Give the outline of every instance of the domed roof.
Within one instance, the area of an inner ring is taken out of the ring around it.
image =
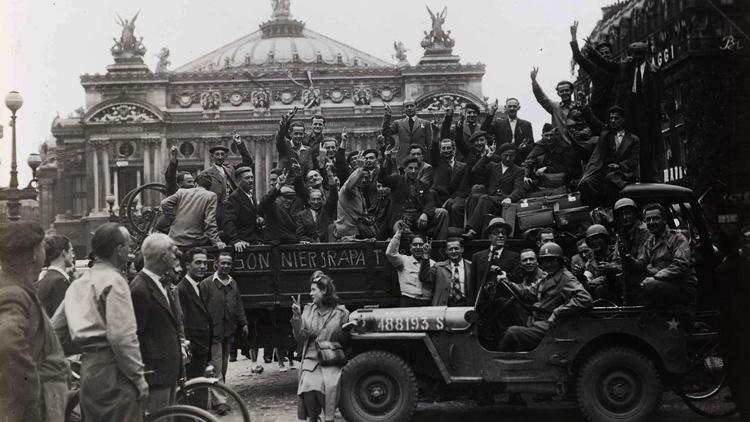
[[[196,72],[249,67],[275,67],[280,65],[311,64],[326,66],[353,67],[393,67],[394,65],[357,49],[313,31],[305,28],[302,22],[283,16],[260,24],[261,29],[177,68],[174,72]]]

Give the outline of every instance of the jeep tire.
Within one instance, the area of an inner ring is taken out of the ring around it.
[[[410,420],[415,409],[417,400],[418,390],[416,378],[412,369],[403,359],[396,355],[385,351],[369,351],[358,355],[349,361],[343,369],[340,388],[339,406],[341,413],[348,422],[405,422]]]
[[[578,406],[588,420],[594,422],[617,421],[640,422],[651,420],[660,405],[662,390],[658,371],[650,359],[638,351],[623,347],[612,347],[597,351],[585,361],[578,372],[576,389]]]

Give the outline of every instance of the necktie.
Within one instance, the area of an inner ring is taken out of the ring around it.
[[[633,93],[640,93],[642,86],[641,88],[642,81],[641,66],[640,64],[636,67],[635,80],[633,88]]]
[[[409,125],[410,131],[413,131],[414,121],[412,118],[409,118]]]
[[[455,303],[461,302],[464,298],[463,290],[461,287],[459,269],[457,265],[453,265],[453,277],[451,285],[452,285],[451,299]]]

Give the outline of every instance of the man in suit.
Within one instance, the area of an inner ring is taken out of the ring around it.
[[[290,170],[292,162],[297,161],[301,166],[304,174],[308,170],[312,168],[310,149],[303,144],[305,133],[305,128],[303,123],[298,121],[293,122],[293,118],[297,110],[296,107],[281,118],[275,140],[279,158],[279,167]],[[291,142],[286,138],[291,132]]]
[[[494,148],[488,148],[486,155],[476,163],[471,171],[476,174],[488,174],[489,180],[487,185],[486,194],[472,194],[468,201],[466,210],[468,218],[465,237],[472,239],[480,235],[484,217],[488,214],[501,215],[503,205],[518,201],[525,191],[523,177],[524,173],[522,169],[514,163],[516,150],[515,144],[506,143],[499,146],[498,151],[501,161],[497,163],[492,162],[491,158],[495,153]]]
[[[580,68],[590,77],[592,83],[591,87],[589,104],[595,116],[601,120],[606,120],[607,105],[610,100],[613,82],[613,75],[608,71],[590,59],[591,46],[587,42],[583,49],[579,49],[577,38],[578,21],[574,21],[573,25],[570,27],[571,39],[570,44],[574,61],[579,64]],[[596,45],[595,51],[606,61],[611,61],[611,51],[612,47],[609,42],[601,42]]]
[[[516,146],[518,152],[515,161],[517,165],[520,165],[534,146],[534,140],[531,122],[518,118],[517,114],[521,107],[518,99],[514,98],[507,98],[505,105],[505,113],[508,119],[494,119],[498,107],[497,103],[493,104],[489,113],[482,124],[480,129],[494,135],[495,143],[498,147],[505,143],[510,143]]]
[[[647,59],[648,45],[643,42],[634,42],[628,46],[627,51],[629,55],[622,62],[615,62],[605,59],[595,51],[590,52],[591,60],[610,73],[613,78],[612,93],[609,104],[623,107],[628,117],[626,128],[640,138],[640,180],[644,182],[652,182],[658,179],[655,156],[661,129],[660,113],[661,83],[659,72]]]
[[[208,190],[211,184],[211,177],[205,172],[198,175],[196,179],[196,187],[192,189],[180,189],[174,194],[164,199],[161,204],[165,219],[170,225],[169,235],[178,247],[188,247],[212,245],[222,249],[226,246],[219,238],[216,220],[217,194]]]
[[[223,230],[225,237],[229,243],[234,246],[236,252],[242,252],[247,247],[251,245],[256,245],[261,243],[261,235],[259,231],[259,211],[254,191],[254,177],[253,170],[249,167],[239,167],[235,172],[235,177],[238,182],[238,188],[229,195],[225,207],[225,214]]]
[[[224,203],[229,194],[237,187],[237,182],[234,176],[234,170],[238,167],[247,167],[254,168],[253,160],[238,133],[233,134],[233,141],[242,158],[242,162],[234,166],[224,163],[230,150],[225,145],[218,145],[209,149],[212,161],[212,165],[200,173],[210,175],[211,184],[207,189],[213,192],[217,195],[217,205],[216,218],[217,224],[220,228],[223,223],[223,219]]]
[[[212,327],[210,317],[205,302],[201,296],[200,283],[208,271],[208,256],[205,249],[197,247],[189,250],[185,256],[185,264],[186,274],[177,286],[181,308],[186,339],[190,342],[191,360],[186,366],[186,377],[191,378],[203,376],[209,361],[212,338],[211,331]]]
[[[416,116],[416,105],[413,100],[408,99],[403,102],[404,118],[392,122],[390,105],[386,103],[384,109],[385,114],[383,124],[382,135],[387,139],[391,136],[398,135],[398,140],[394,149],[397,150],[396,159],[396,163],[402,164],[409,154],[408,146],[412,144],[417,144],[426,149],[431,145],[432,137],[432,127],[430,122]]]
[[[415,158],[418,162],[418,166],[417,179],[426,186],[430,187],[433,185],[434,177],[434,167],[429,163],[424,161],[424,156],[426,148],[418,144],[409,145],[409,158]]]
[[[338,196],[335,190],[329,195],[324,204],[323,195],[320,190],[312,189],[309,195],[309,203],[310,207],[299,212],[295,215],[296,229],[296,235],[300,242],[304,244],[309,243],[325,243],[329,241],[329,227],[335,217],[337,200]]]
[[[437,204],[444,204],[455,195],[453,194],[458,190],[463,179],[466,168],[466,163],[458,161],[455,157],[456,150],[455,143],[452,139],[445,138],[439,141],[434,141],[430,151],[430,161],[434,170],[434,176],[432,185],[432,189],[436,198]]]
[[[578,179],[581,174],[581,161],[575,149],[563,144],[557,129],[553,128],[549,123],[545,123],[542,140],[534,145],[531,151],[521,165],[524,170],[524,181],[528,193],[542,189],[566,186],[570,182]]]
[[[44,238],[45,260],[45,264],[47,271],[43,277],[36,283],[37,295],[48,316],[52,316],[65,297],[65,293],[71,282],[70,278],[67,273],[67,268],[75,264],[75,254],[71,242],[67,237],[58,235],[53,235]]]
[[[480,130],[480,126],[477,122],[480,111],[480,107],[473,103],[467,103],[465,110],[465,114],[461,115],[457,123],[452,125],[454,113],[453,107],[446,108],[445,116],[441,126],[440,135],[441,139],[449,138],[453,140],[457,143],[460,141],[465,142],[469,140],[476,132]],[[459,159],[463,161],[466,158],[463,151],[459,151]]]
[[[176,385],[182,371],[182,343],[184,332],[180,318],[181,305],[169,278],[165,276],[179,264],[177,256],[177,247],[168,236],[161,233],[152,233],[144,239],[141,250],[145,265],[130,284],[134,312],[137,324],[137,334],[146,370],[154,370],[154,375],[149,381],[149,395],[146,406],[149,413],[173,404]]]
[[[472,276],[472,262],[463,258],[464,249],[462,238],[447,238],[446,245],[446,254],[448,259],[435,264],[430,267],[428,262],[423,259],[420,269],[419,277],[422,284],[433,286],[432,306],[473,306],[467,300],[468,293],[467,288]]]
[[[294,186],[286,185],[287,177],[284,173],[278,177],[276,186],[266,193],[263,197],[260,203],[260,207],[266,218],[266,226],[264,230],[265,243],[273,245],[298,243],[299,240],[296,234],[297,226],[294,217],[293,204],[297,199],[307,206],[309,193],[296,172],[291,174],[294,179]]]
[[[612,106],[609,111],[609,130],[605,130],[601,133],[594,151],[585,168],[579,187],[584,203],[591,205],[609,205],[614,201],[618,192],[627,184],[639,181],[640,141],[638,137],[625,129],[625,110],[618,106]]]
[[[464,227],[466,203],[471,194],[486,193],[486,186],[488,179],[488,174],[478,174],[471,171],[474,166],[482,157],[486,153],[487,143],[487,133],[481,130],[477,130],[466,143],[463,138],[455,140],[455,145],[465,158],[465,168],[457,189],[452,198],[450,198],[443,204],[450,216],[450,227]],[[499,157],[493,155],[493,159],[498,159]]]
[[[399,221],[404,221],[412,232],[432,235],[433,239],[442,240],[447,237],[448,222],[446,209],[436,207],[434,196],[429,186],[418,180],[419,161],[415,158],[408,158],[404,163],[405,175],[392,174],[391,170],[394,165],[392,157],[387,157],[384,166],[384,170],[379,175],[379,182],[385,186],[391,188],[392,207],[391,224],[396,232],[395,223]]]

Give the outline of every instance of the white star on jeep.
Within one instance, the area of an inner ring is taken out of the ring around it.
[[[671,331],[673,331],[671,330],[677,331],[680,323],[674,318],[670,319],[672,320],[666,321],[666,322],[668,326],[668,330]]]

